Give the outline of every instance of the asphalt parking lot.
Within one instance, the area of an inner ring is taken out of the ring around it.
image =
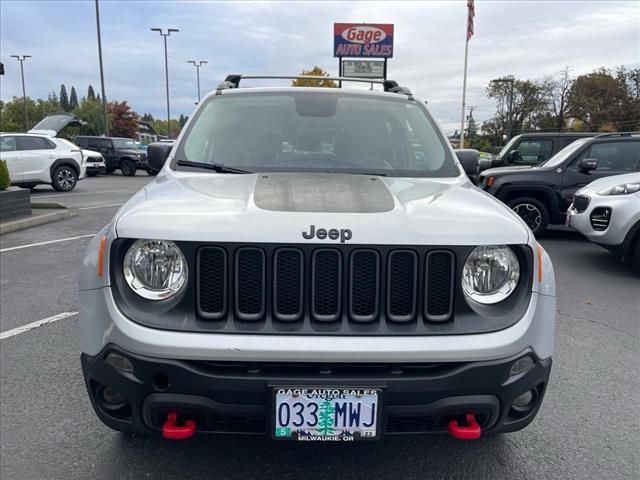
[[[72,194],[59,194],[47,187],[39,187],[34,195],[36,200],[61,201],[78,210],[77,217],[0,237],[0,331],[6,332],[29,323],[66,313],[59,321],[0,340],[1,475],[3,479],[279,478],[419,478],[490,479],[593,478],[621,479],[638,478],[640,434],[640,279],[606,251],[583,240],[578,234],[561,229],[548,232],[540,240],[554,261],[558,290],[558,324],[552,377],[542,409],[534,423],[521,432],[500,436],[488,436],[474,442],[460,442],[444,436],[389,437],[378,443],[336,444],[274,443],[262,437],[227,437],[197,436],[185,442],[171,442],[155,436],[126,436],[109,430],[98,421],[86,395],[80,367],[77,331],[77,271],[88,238],[108,222],[121,204],[153,178],[141,172],[136,177],[104,176],[83,180]]]

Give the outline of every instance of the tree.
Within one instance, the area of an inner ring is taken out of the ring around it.
[[[318,430],[320,434],[325,436],[334,434],[335,412],[335,408],[333,404],[330,400],[324,400],[320,405],[319,409],[318,422]]]
[[[70,111],[70,106],[68,97],[65,85],[63,83],[61,86],[59,98],[60,106],[62,110],[67,112]]]
[[[69,100],[69,111],[72,111],[78,107],[78,99],[76,91],[74,86],[72,86],[70,95]]]
[[[331,80],[315,80],[301,79],[297,79],[292,81],[292,86],[305,87],[318,87],[335,88],[338,86],[336,82]],[[316,65],[312,69],[307,71],[303,70],[300,75],[307,76],[314,76],[327,77],[330,75],[320,67]]]
[[[110,135],[128,138],[137,138],[138,130],[138,117],[136,113],[132,111],[127,101],[117,102],[119,101],[113,101],[108,104],[108,111],[110,115]]]
[[[0,131],[5,132],[24,132],[24,113],[25,103],[21,97],[15,97],[10,101],[5,103],[0,101]],[[27,130],[32,128],[47,115],[50,113],[58,112],[60,108],[58,104],[50,99],[45,100],[41,99],[34,100],[27,96],[26,101],[28,120]]]
[[[96,100],[96,95],[92,85],[89,85],[87,93],[87,99],[90,100]]]
[[[154,118],[152,114],[150,113],[145,113],[141,118],[142,121],[149,122],[153,122],[154,120]]]
[[[180,114],[180,116],[178,120],[178,122],[180,126],[180,128],[184,127],[188,119],[188,117],[187,117],[182,114]]]
[[[100,135],[104,133],[104,120],[101,103],[95,98],[91,99],[88,97],[83,98],[79,105],[73,112],[75,114],[87,124],[77,129],[76,135]]]
[[[574,82],[570,75],[570,67],[568,65],[558,73],[557,77],[548,79],[547,80],[549,100],[552,110],[551,127],[558,131],[563,130],[566,126],[567,119],[566,115],[569,93]]]

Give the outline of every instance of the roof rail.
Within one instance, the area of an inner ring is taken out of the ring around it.
[[[593,138],[597,138],[618,137],[626,137],[631,136],[640,135],[640,131],[636,131],[632,132],[619,132],[605,133],[599,134],[593,137]]]
[[[266,80],[285,79],[296,80],[300,79],[305,80],[328,80],[342,82],[351,82],[371,84],[378,84],[382,85],[385,92],[399,93],[411,96],[412,94],[408,88],[399,86],[394,80],[382,80],[345,77],[315,76],[299,75],[252,75],[248,76],[236,74],[232,74],[227,76],[223,82],[218,85],[217,90],[238,88],[242,79],[257,79]]]

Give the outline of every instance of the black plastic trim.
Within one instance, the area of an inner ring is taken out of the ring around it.
[[[349,281],[350,293],[348,297],[349,303],[349,315],[354,321],[361,322],[368,322],[375,321],[379,316],[379,302],[376,300],[374,306],[374,312],[370,315],[359,315],[353,312],[353,307],[354,274],[353,276],[355,257],[362,254],[371,254],[375,255],[376,269],[375,267],[376,277],[375,282],[376,286],[375,291],[375,295],[376,299],[380,297],[380,255],[376,250],[370,249],[357,249],[351,253],[349,261]]]
[[[198,314],[202,317],[208,319],[215,320],[223,318],[227,314],[228,302],[228,294],[229,290],[228,285],[228,262],[226,250],[219,247],[206,247],[198,250],[196,258],[196,270],[195,274],[196,282],[196,302]],[[200,294],[201,290],[200,268],[201,254],[207,250],[213,250],[222,252],[223,258],[223,306],[220,312],[211,312],[202,310],[201,305],[201,298]]]
[[[414,251],[406,249],[399,249],[391,252],[388,257],[387,264],[387,278],[386,276],[387,290],[386,302],[387,308],[387,315],[390,320],[396,322],[410,322],[416,318],[416,303],[418,288],[418,259],[416,254]],[[412,297],[412,309],[410,313],[405,315],[396,315],[391,312],[391,307],[390,302],[392,287],[391,283],[392,267],[393,258],[397,255],[401,255],[403,254],[408,254],[412,256],[413,260]]]
[[[343,298],[342,291],[342,256],[341,252],[335,249],[321,248],[314,251],[311,258],[311,308],[312,316],[317,320],[323,322],[334,322],[340,318],[342,311],[342,302]],[[316,303],[315,299],[316,293],[316,286],[317,280],[316,276],[317,256],[321,253],[330,253],[336,255],[338,262],[338,268],[337,287],[338,297],[336,301],[337,309],[335,313],[331,315],[319,314],[316,309]]]
[[[296,321],[300,320],[303,314],[304,310],[304,258],[301,250],[294,248],[280,248],[274,252],[273,273],[273,308],[275,319],[282,321]],[[294,314],[284,314],[278,311],[278,259],[280,255],[287,252],[297,254],[299,258],[300,266],[298,278],[299,290],[298,298],[299,304],[299,310]]]
[[[251,251],[260,252],[262,268],[260,283],[261,282],[260,310],[255,313],[248,313],[241,311],[240,306],[241,295],[240,290],[242,286],[238,275],[235,276],[234,287],[235,313],[238,319],[245,321],[254,321],[262,319],[264,317],[266,308],[265,303],[266,305],[266,257],[264,251],[260,248],[247,246],[237,249],[235,255],[235,272],[238,272],[239,268],[240,257],[243,253]]]
[[[454,298],[455,280],[456,276],[454,275],[455,269],[455,257],[452,252],[445,250],[434,250],[427,253],[425,263],[425,277],[424,296],[424,311],[426,319],[431,322],[444,322],[449,320],[453,317]],[[428,307],[429,301],[429,288],[430,260],[432,256],[437,254],[440,255],[449,255],[451,264],[450,266],[451,270],[449,292],[449,309],[445,314],[437,315],[431,314]]]

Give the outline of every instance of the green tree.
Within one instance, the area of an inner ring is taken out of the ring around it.
[[[25,104],[21,97],[15,97],[10,101],[5,103],[0,101],[0,131],[9,132],[21,132],[25,131],[24,124],[24,112]],[[45,100],[41,99],[34,100],[27,96],[26,102],[28,121],[27,130],[32,128],[48,114],[60,111],[58,103],[49,99]]]
[[[6,161],[0,159],[0,190],[5,190],[10,187],[11,183],[10,175]]]
[[[180,114],[178,121],[180,128],[184,127],[188,119],[188,117],[187,117],[182,114]]]
[[[87,93],[87,99],[90,100],[96,100],[96,95],[92,85],[89,85]]]
[[[317,80],[301,79],[297,79],[292,81],[292,86],[303,87],[316,87],[337,88],[338,86],[336,82],[331,80]],[[324,70],[320,67],[316,65],[310,70],[303,70],[299,75],[308,76],[329,77],[330,75]]]
[[[321,435],[334,435],[335,412],[335,408],[333,404],[330,400],[324,400],[320,405],[319,409],[318,422],[318,430]]]
[[[146,113],[141,117],[142,121],[149,122],[153,122],[154,120],[154,118],[152,114],[150,113]]]
[[[74,86],[72,86],[71,89],[69,100],[69,111],[72,111],[78,107],[78,99],[76,91]]]
[[[104,133],[104,119],[102,111],[102,105],[95,97],[90,100],[88,95],[87,97],[83,98],[78,107],[73,112],[87,124],[74,130],[75,135],[100,135]]]
[[[70,111],[70,106],[66,88],[64,84],[61,85],[61,86],[59,98],[60,107],[66,112]]]

